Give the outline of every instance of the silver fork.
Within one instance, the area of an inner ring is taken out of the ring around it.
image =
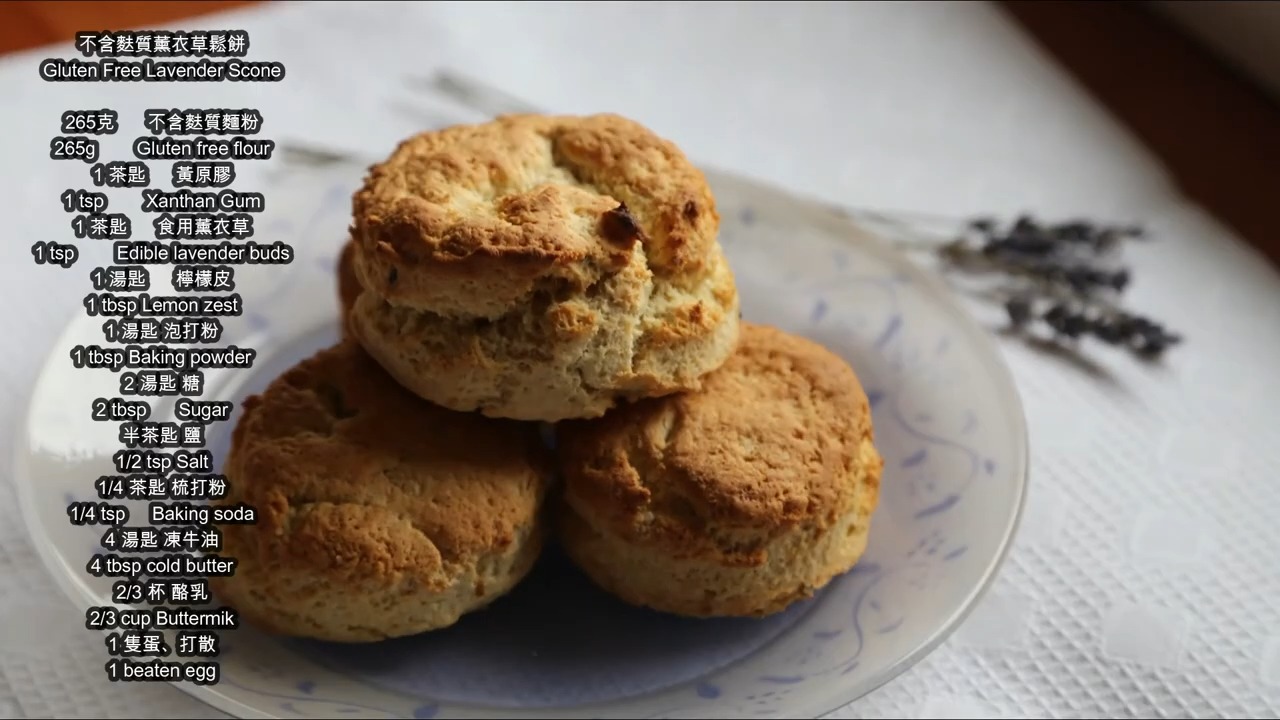
[[[425,92],[451,101],[470,110],[486,115],[525,114],[542,112],[533,105],[505,92],[446,68],[437,71],[429,76],[411,76],[402,80],[405,88],[418,94]],[[281,159],[285,164],[316,167],[338,164],[371,164],[373,160],[352,152],[288,140],[280,142]],[[393,101],[391,109],[419,120],[427,120],[432,126],[442,124],[442,118],[410,103]]]

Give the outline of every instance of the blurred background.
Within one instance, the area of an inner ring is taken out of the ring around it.
[[[1187,196],[1201,203],[1273,259],[1280,258],[1280,214],[1274,212],[1273,200],[1280,195],[1280,28],[1280,3],[1239,1],[1164,1],[1152,2],[1003,2],[995,5],[1163,161]],[[0,1],[0,54],[71,40],[77,28],[125,29],[158,26],[198,16],[270,4],[229,0],[202,2],[56,2]],[[476,2],[473,14],[491,13]],[[475,48],[476,53],[492,54],[492,49]],[[826,72],[839,73],[839,67],[827,67]]]
[[[47,144],[66,108],[120,109],[124,141],[147,106],[260,108],[265,136],[289,146],[374,160],[411,132],[491,115],[474,94],[484,87],[552,112],[621,112],[675,141],[694,161],[842,207],[956,220],[982,215],[1140,223],[1159,241],[1134,245],[1131,305],[1186,332],[1187,343],[1156,366],[1107,355],[1080,373],[1005,337],[998,341],[1025,403],[1033,454],[1031,491],[1015,549],[988,598],[953,638],[910,672],[838,716],[856,717],[1274,717],[1280,706],[1280,571],[1280,540],[1280,444],[1276,443],[1280,310],[1280,2],[775,2],[499,3],[0,2],[0,210],[14,239],[0,258],[6,312],[0,319],[0,355],[0,458],[7,460],[35,375],[87,290],[83,266],[66,271],[32,265],[30,238],[68,238],[56,198],[84,169],[49,161]],[[153,683],[121,688],[101,682],[102,648],[74,617],[28,543],[7,483],[0,483],[0,716],[166,717],[216,714],[172,688]],[[153,85],[45,83],[35,72],[39,59],[70,56],[76,30],[245,29],[251,37],[250,61],[283,61],[289,73],[282,84]],[[238,163],[237,188],[265,187],[261,164]],[[442,89],[441,72],[475,82]]]

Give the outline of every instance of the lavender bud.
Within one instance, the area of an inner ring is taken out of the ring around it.
[[[1005,303],[1005,308],[1012,325],[1019,328],[1024,326],[1031,320],[1033,313],[1033,304],[1031,299],[1024,295],[1019,295],[1008,299]]]

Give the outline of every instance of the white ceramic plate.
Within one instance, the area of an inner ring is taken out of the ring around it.
[[[224,635],[219,685],[179,687],[223,710],[240,717],[814,717],[841,707],[903,672],[948,636],[990,583],[1011,541],[1023,504],[1027,466],[1026,433],[1016,389],[991,343],[938,281],[828,209],[726,175],[711,173],[723,220],[722,240],[736,273],[746,319],[811,337],[845,357],[858,372],[872,401],[878,446],[886,459],[881,504],[874,517],[869,549],[856,568],[813,599],[768,620],[686,621],[626,607],[594,590],[553,552],[514,594],[446,631],[364,647],[280,641],[244,628]],[[360,179],[358,169],[296,170],[272,188],[254,240],[291,242],[299,257],[289,266],[244,266],[236,268],[237,291],[245,297],[246,315],[228,320],[222,342],[259,350],[253,370],[207,370],[204,399],[238,400],[261,389],[284,368],[337,339],[334,258],[345,236],[351,192]],[[93,578],[84,570],[104,528],[70,526],[65,508],[72,500],[95,500],[94,479],[113,472],[112,454],[120,449],[117,425],[90,420],[90,400],[119,396],[118,376],[107,370],[74,370],[68,355],[75,344],[103,343],[100,318],[84,317],[67,327],[38,380],[24,433],[17,444],[16,483],[34,545],[62,587],[80,608],[110,604],[110,578]],[[208,443],[220,462],[232,424],[217,423]],[[155,401],[153,419],[172,420],[173,403]],[[167,284],[168,267],[152,266],[153,286]],[[135,518],[145,519],[145,502],[126,502]]]

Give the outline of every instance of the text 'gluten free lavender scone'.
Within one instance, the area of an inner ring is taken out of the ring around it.
[[[228,488],[223,504],[245,503],[257,509],[258,524],[224,527],[224,553],[239,560],[234,576],[210,579],[215,591],[247,621],[275,633],[342,642],[376,641],[445,627],[511,590],[532,568],[544,541],[543,507],[553,466],[535,425],[451,412],[429,404],[400,387],[356,343],[347,341],[301,362],[244,403],[225,466]]]
[[[877,507],[883,462],[874,445],[869,403],[852,369],[841,359],[815,343],[768,327],[744,325],[738,352],[722,367],[705,378],[702,391],[648,400],[620,407],[599,420],[566,422],[559,428],[557,441],[564,484],[558,519],[560,541],[570,558],[602,588],[632,604],[686,616],[760,616],[777,612],[810,595],[854,565],[865,550],[872,512]]]
[[[353,200],[354,265],[363,290],[351,314],[351,330],[365,348],[405,387],[442,407],[499,417],[547,421],[600,416],[617,402],[696,389],[703,375],[720,366],[732,352],[738,335],[738,299],[733,276],[717,241],[719,215],[704,177],[675,146],[636,123],[611,114],[580,117],[524,115],[420,134],[401,143],[388,159],[372,168]]]

